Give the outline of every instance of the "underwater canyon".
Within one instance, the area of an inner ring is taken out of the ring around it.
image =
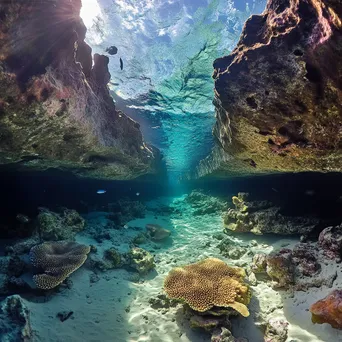
[[[86,341],[143,342],[342,342],[342,2],[337,0],[6,0],[0,2],[0,182],[2,193],[0,224],[0,342]]]

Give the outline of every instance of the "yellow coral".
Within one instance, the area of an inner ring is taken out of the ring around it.
[[[55,287],[61,283],[72,273],[80,267],[81,267],[87,258],[87,255],[90,251],[90,246],[83,245],[73,242],[57,241],[59,242],[46,242],[31,248],[30,255],[32,264],[36,267],[43,270],[44,274],[38,274],[33,277],[34,282],[38,288],[47,290]]]
[[[204,312],[215,306],[220,307],[231,307],[240,313],[245,317],[249,316],[249,312],[247,306],[250,300],[250,292],[248,286],[243,283],[243,279],[245,275],[243,268],[234,268],[229,266],[221,260],[214,258],[208,258],[202,261],[182,267],[175,268],[169,273],[164,282],[164,288],[168,296],[173,299],[184,300],[194,311]]]

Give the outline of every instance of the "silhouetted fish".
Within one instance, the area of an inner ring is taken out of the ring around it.
[[[107,54],[113,55],[117,54],[118,50],[117,47],[113,46],[108,47],[105,51],[109,53]]]
[[[120,69],[123,70],[123,61],[121,57],[120,60]]]

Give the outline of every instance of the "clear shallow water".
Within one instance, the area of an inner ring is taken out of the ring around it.
[[[110,86],[118,107],[142,124],[142,130],[146,140],[162,150],[167,170],[177,174],[192,170],[198,162],[206,156],[213,146],[213,141],[211,131],[214,121],[212,66],[214,59],[228,54],[235,46],[240,36],[245,20],[252,14],[264,11],[266,0],[257,0],[252,2],[225,0],[174,0],[170,1],[156,0],[133,1],[83,0],[82,16],[88,29],[86,40],[96,53],[103,54],[108,47],[113,45],[118,48],[118,54],[109,56],[110,60],[109,66],[112,77]],[[120,71],[120,57],[125,65]]]

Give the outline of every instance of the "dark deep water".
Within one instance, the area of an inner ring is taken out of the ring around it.
[[[338,224],[342,218],[342,174],[332,174],[311,173],[286,174],[231,178],[225,180],[208,178],[177,184],[169,184],[165,178],[157,178],[153,176],[145,177],[131,181],[113,181],[79,178],[69,173],[56,170],[50,170],[43,172],[15,172],[2,170],[1,175],[2,203],[1,210],[2,223],[8,228],[1,230],[0,237],[11,237],[15,234],[18,223],[15,216],[20,213],[33,218],[37,215],[39,207],[44,207],[54,210],[63,207],[71,208],[83,213],[95,210],[100,211],[109,203],[124,198],[145,202],[159,197],[170,196],[176,196],[190,192],[194,189],[201,189],[206,193],[230,201],[231,197],[239,192],[249,192],[251,200],[269,200],[282,207],[282,213],[289,215],[312,215],[322,218],[331,220],[332,224]],[[105,194],[96,194],[99,189],[107,190]]]

